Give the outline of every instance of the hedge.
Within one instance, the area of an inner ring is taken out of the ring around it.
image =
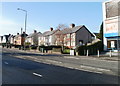
[[[44,53],[44,50],[49,51],[47,50],[52,50],[56,48],[57,49],[62,47],[60,46],[53,46],[55,45],[51,46],[53,45],[49,46],[47,46],[41,45],[43,46],[39,46],[39,51],[43,52],[42,51],[42,48]]]
[[[62,50],[62,48],[53,48],[52,51],[55,52],[61,52]]]
[[[70,49],[64,49],[62,53],[65,54],[70,54]]]
[[[101,51],[99,52],[103,51],[103,45],[101,41],[98,42],[91,45],[86,46],[88,45],[81,46],[77,48],[78,55],[85,55],[88,49],[89,55],[97,55],[97,50]]]

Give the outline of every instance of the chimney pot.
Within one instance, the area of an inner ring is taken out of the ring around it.
[[[37,33],[36,29],[35,31],[34,29],[34,33]]]
[[[76,25],[72,23],[71,25],[70,23],[70,28],[76,27],[74,26]]]
[[[50,31],[53,31],[53,28],[51,26]]]
[[[25,34],[25,32],[22,33]]]
[[[16,34],[19,35],[19,33]]]

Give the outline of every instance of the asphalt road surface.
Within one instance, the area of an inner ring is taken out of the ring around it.
[[[38,62],[36,62],[31,60],[18,58],[14,56],[14,55],[18,53],[15,53],[13,56],[11,52],[12,51],[7,51],[3,49],[2,58],[2,83],[5,84],[118,84],[118,76],[111,75],[105,74],[100,74],[92,72],[88,72],[79,70],[71,69],[64,67],[57,66],[50,64],[46,64]],[[22,51],[21,54],[22,56]],[[45,56],[48,57],[50,56]],[[55,57],[54,55],[53,57]],[[19,53],[20,55],[20,52]],[[28,55],[29,57],[29,54]]]

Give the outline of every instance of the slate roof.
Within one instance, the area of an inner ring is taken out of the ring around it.
[[[40,32],[38,32],[38,36],[41,36],[44,35]]]
[[[8,41],[9,35],[4,35],[4,36],[6,40],[7,41]]]
[[[34,35],[42,36],[42,33],[40,32],[36,33],[32,33],[27,36],[27,38],[30,38],[36,36]]]
[[[0,36],[1,40],[3,39],[3,36]]]
[[[21,34],[21,37],[28,36],[27,34]]]
[[[24,37],[24,34],[18,34],[20,35],[15,35],[12,37],[16,38],[21,37],[19,36]],[[25,36],[28,36],[26,33]]]
[[[85,25],[80,25],[82,26],[78,26],[71,28],[66,28],[57,33],[58,34],[68,34],[76,32],[84,26]]]
[[[47,31],[43,33],[43,36],[48,36],[53,34],[60,29],[58,29],[51,31]]]
[[[79,25],[81,26],[76,26],[72,28],[67,28],[62,30],[57,33],[57,35],[64,34],[68,34],[77,32],[79,29],[82,29],[82,27],[85,27],[88,32],[94,37],[94,35],[83,25]],[[84,34],[84,33],[83,32],[83,34]]]
[[[32,37],[33,33],[30,34],[26,37],[29,37],[27,38]]]

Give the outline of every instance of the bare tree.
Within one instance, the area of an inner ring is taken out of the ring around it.
[[[60,30],[62,30],[66,28],[67,28],[69,27],[65,24],[59,24],[56,28]]]
[[[60,30],[62,30],[57,33],[56,32],[56,36],[57,40],[56,39],[57,45],[62,45],[63,47],[64,43],[64,34],[62,32],[63,29],[70,28],[65,24],[59,24],[56,28]]]

